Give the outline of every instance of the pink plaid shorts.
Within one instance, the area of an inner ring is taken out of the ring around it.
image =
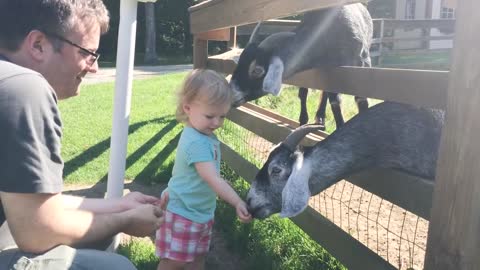
[[[206,223],[196,223],[172,212],[166,211],[165,214],[165,220],[161,227],[156,232],[156,238],[155,242],[156,250],[156,255],[161,258],[165,258],[182,262],[191,262],[198,256],[206,254],[208,252],[211,239],[212,229],[214,223],[213,219]]]

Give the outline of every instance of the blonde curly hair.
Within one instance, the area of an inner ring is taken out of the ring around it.
[[[176,117],[178,121],[184,123],[188,121],[188,117],[183,109],[183,105],[191,103],[194,101],[204,102],[209,105],[219,106],[227,104],[231,105],[233,98],[233,94],[226,79],[221,75],[213,70],[203,69],[193,69],[186,77],[182,85],[177,92],[177,100]]]

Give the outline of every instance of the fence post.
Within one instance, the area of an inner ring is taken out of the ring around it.
[[[194,68],[206,68],[207,64],[208,52],[208,40],[201,39],[197,36],[199,35],[194,35],[193,54],[193,64]]]
[[[480,10],[480,0],[463,0],[458,2],[457,17],[451,68],[448,86],[446,115],[437,165],[436,179],[426,253],[425,270],[470,270],[479,269],[480,261],[480,195],[480,168],[479,164],[480,150],[480,121],[478,121],[480,97],[480,52],[476,44],[480,44],[480,36],[478,32],[480,25],[480,16],[476,15],[476,10]]]
[[[235,26],[230,28],[230,38],[227,44],[227,47],[232,48],[236,47],[236,43],[237,27]]]

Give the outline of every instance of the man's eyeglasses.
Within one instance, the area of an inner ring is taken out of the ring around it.
[[[81,50],[82,53],[86,55],[84,56],[90,56],[90,58],[88,60],[89,64],[92,65],[97,61],[100,56],[100,54],[92,51],[81,46],[67,39],[60,35],[53,33],[42,31],[43,32],[48,36],[54,37],[55,38],[59,40],[67,43]]]

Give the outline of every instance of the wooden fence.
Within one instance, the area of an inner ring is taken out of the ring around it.
[[[317,89],[339,89],[343,93],[442,109],[448,109],[441,146],[435,187],[422,186],[423,181],[416,179],[403,181],[409,177],[402,174],[402,185],[393,186],[395,173],[373,171],[363,172],[369,175],[358,175],[358,182],[353,176],[349,180],[421,216],[429,218],[430,224],[425,269],[478,270],[480,249],[478,242],[480,235],[480,181],[476,181],[480,173],[480,167],[477,163],[480,156],[480,145],[477,138],[480,134],[480,127],[476,119],[480,112],[477,105],[480,101],[480,52],[472,44],[479,44],[480,38],[476,31],[480,25],[480,19],[472,13],[480,8],[478,0],[466,0],[459,3],[457,25],[469,27],[456,27],[455,46],[453,56],[452,73],[445,71],[426,71],[394,69],[341,67],[329,70],[307,70],[294,76],[285,83]],[[284,17],[311,10],[356,2],[358,1],[318,0],[292,1],[286,0],[264,1],[260,0],[210,0],[189,8],[191,31],[194,36],[194,64],[195,68],[206,67],[228,74],[235,68],[235,62],[226,55],[211,57],[207,56],[208,40],[231,40],[235,35],[230,32],[231,27],[253,23],[257,21]],[[392,265],[338,227],[310,208],[293,220],[350,269],[395,269]],[[277,140],[285,137],[288,132],[284,123],[280,123],[268,113],[250,112],[251,116],[247,116],[246,111],[250,108],[241,108],[232,112],[228,118],[262,136],[278,135]],[[228,163],[247,179],[252,179],[256,171],[254,167],[226,147],[223,155],[234,161]],[[388,185],[382,181],[392,181]]]

